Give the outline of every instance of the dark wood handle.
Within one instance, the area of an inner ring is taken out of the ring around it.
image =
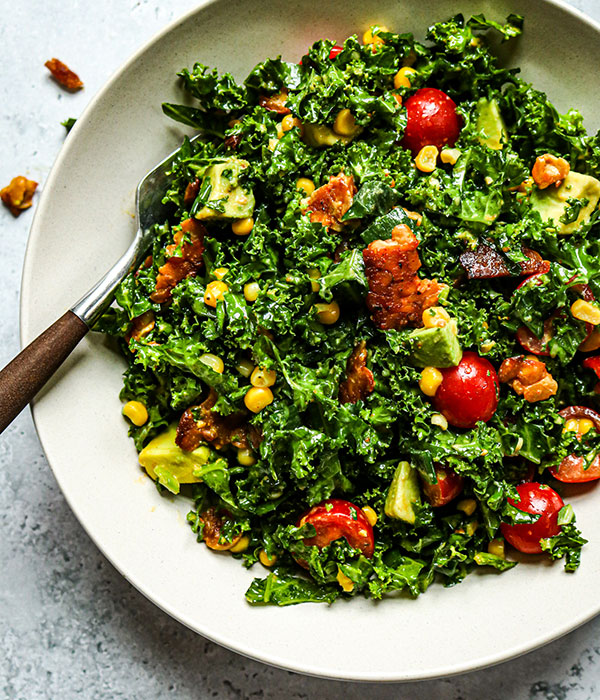
[[[45,384],[60,366],[88,331],[86,324],[71,311],[68,311],[33,341],[0,372],[0,433],[7,427]]]

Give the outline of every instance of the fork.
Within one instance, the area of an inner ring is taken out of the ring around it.
[[[167,187],[169,171],[179,150],[177,149],[163,160],[140,181],[136,191],[136,215],[137,231],[131,245],[101,279],[68,310],[15,357],[0,373],[0,434],[34,397],[62,364],[80,341],[93,326],[113,300],[115,291],[126,275],[138,267],[152,241],[152,224],[166,220],[168,213],[168,205],[163,204],[162,199]]]

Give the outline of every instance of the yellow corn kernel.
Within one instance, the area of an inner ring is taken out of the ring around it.
[[[250,538],[245,535],[239,539],[237,543],[232,546],[229,551],[233,553],[239,553],[245,551],[248,547],[250,543]]]
[[[217,306],[217,303],[229,289],[228,285],[224,282],[217,280],[209,283],[206,288],[204,296],[204,302],[205,304],[214,308]]]
[[[340,586],[344,592],[351,592],[354,587],[354,583],[349,577],[344,574],[342,570],[338,566],[338,572],[336,578]]]
[[[304,192],[305,196],[310,196],[314,192],[315,188],[315,184],[311,179],[302,177],[296,181],[296,189]]]
[[[261,564],[266,567],[271,567],[277,561],[277,557],[278,556],[274,555],[270,558],[264,549],[259,552],[258,557]]]
[[[422,314],[422,320],[423,324],[426,328],[443,327],[450,321],[450,317],[447,311],[443,307],[435,306],[424,310]]]
[[[251,412],[256,413],[260,412],[267,406],[272,403],[274,399],[272,391],[267,387],[251,387],[244,397],[244,402],[246,406]]]
[[[244,296],[246,300],[251,303],[255,301],[258,297],[260,292],[260,286],[258,282],[250,282],[245,284],[243,290]]]
[[[457,509],[465,513],[467,516],[471,516],[475,512],[477,505],[477,503],[475,499],[464,499],[459,501],[457,505]]]
[[[252,230],[254,226],[254,219],[251,217],[246,217],[248,218],[239,219],[233,222],[231,226],[232,230],[235,235],[241,236],[245,236],[249,234]]]
[[[212,271],[212,275],[217,278],[215,279],[221,280],[225,277],[228,272],[228,269],[224,267],[220,267]]]
[[[426,145],[420,150],[415,159],[415,164],[418,169],[423,172],[433,172],[436,168],[438,154],[439,152],[436,146],[432,145]]]
[[[594,423],[590,419],[584,418],[579,419],[575,418],[571,418],[565,422],[565,425],[562,432],[575,432],[580,436],[584,435],[594,428]]]
[[[237,460],[240,465],[245,466],[250,466],[254,465],[257,461],[252,450],[248,448],[240,448],[237,452]]]
[[[417,73],[417,71],[410,67],[404,66],[396,73],[393,80],[393,84],[395,89],[406,88],[410,88],[412,85],[410,78],[413,75]]]
[[[470,522],[469,522],[466,528],[466,533],[468,536],[472,536],[476,531],[479,525],[477,521],[472,521]]]
[[[433,398],[443,379],[443,376],[439,369],[430,366],[423,369],[421,374],[421,378],[419,382],[419,387],[424,394]]]
[[[276,125],[276,129],[277,139],[281,139],[283,137],[284,133],[283,127],[281,123],[277,123]]]
[[[362,38],[363,44],[367,45],[372,44],[372,45],[383,44],[385,43],[383,39],[378,35],[373,35],[371,29],[365,31]],[[379,26],[380,31],[386,32],[389,30],[384,26]]]
[[[130,420],[135,425],[139,427],[145,424],[148,420],[148,412],[144,404],[138,401],[133,400],[126,403],[123,407],[122,414]]]
[[[219,357],[213,354],[208,353],[200,356],[199,361],[209,367],[214,371],[221,374],[224,370],[224,364],[223,360]]]
[[[311,288],[312,292],[318,292],[320,288],[320,284],[317,280],[321,277],[321,274],[319,268],[313,268],[308,271],[308,275],[311,280]]]
[[[460,149],[452,148],[448,149],[446,148],[441,151],[440,155],[440,159],[442,163],[454,165],[457,161],[461,154]]]
[[[281,122],[281,127],[283,132],[286,132],[290,130],[295,127],[302,128],[302,122],[291,114],[286,114],[283,118]]]
[[[570,306],[571,314],[577,319],[591,324],[595,326],[600,324],[600,308],[582,299],[578,299]]]
[[[434,413],[431,418],[431,424],[440,427],[444,431],[448,429],[448,422],[444,415],[440,413]]]
[[[252,373],[254,369],[253,363],[249,360],[245,359],[240,359],[236,365],[236,369],[243,377],[248,378]]]
[[[489,542],[488,547],[488,553],[499,557],[505,560],[505,547],[504,540],[498,539],[494,539]]]
[[[252,386],[257,387],[270,387],[274,385],[276,380],[276,372],[262,367],[256,367],[252,373],[250,379]]]
[[[354,117],[349,109],[342,109],[337,115],[333,125],[333,129],[335,133],[341,136],[353,136],[357,131],[357,125]]]
[[[488,353],[496,344],[496,342],[492,340],[484,342],[483,342],[480,347],[481,351],[484,353]]]
[[[339,304],[335,301],[328,304],[322,303],[314,304],[317,311],[317,317],[320,322],[325,325],[332,325],[338,321],[340,314],[340,309]]]
[[[374,509],[369,506],[364,506],[362,509],[369,523],[372,527],[377,523],[378,517]]]
[[[273,152],[275,149],[277,145],[277,139],[270,138],[268,142],[268,149]]]

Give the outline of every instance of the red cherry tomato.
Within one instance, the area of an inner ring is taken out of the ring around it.
[[[437,484],[430,484],[424,480],[422,482],[422,488],[426,498],[432,507],[440,507],[445,505],[451,501],[459,495],[463,488],[463,478],[451,469],[446,467],[436,466],[435,469],[437,480]]]
[[[559,466],[550,467],[551,474],[558,480],[565,483],[582,483],[596,480],[600,478],[600,455],[596,456],[588,468],[584,469],[585,464],[583,457],[572,454],[564,458]],[[559,411],[559,415],[565,419],[565,421],[573,418],[578,419],[586,418],[592,421],[596,430],[600,432],[600,414],[586,407],[578,406],[570,406]],[[588,359],[600,359],[600,357]]]
[[[545,321],[543,326],[544,330],[541,340],[534,334],[526,326],[522,326],[517,330],[516,337],[521,346],[529,353],[542,356],[549,356],[549,352],[546,348],[548,343],[553,336],[553,317]]]
[[[507,541],[520,552],[527,553],[541,553],[540,540],[558,534],[561,528],[557,522],[558,514],[564,503],[559,494],[547,485],[535,482],[522,484],[516,487],[520,501],[515,501],[509,498],[509,502],[523,512],[541,515],[535,523],[529,524],[514,524],[502,523],[500,527],[502,534]]]
[[[436,409],[443,414],[450,424],[459,428],[473,428],[478,421],[487,422],[494,414],[497,406],[499,381],[494,367],[487,359],[480,357],[477,353],[468,351],[464,353],[460,363],[455,367],[440,369],[443,379],[433,399],[433,404]]]
[[[344,537],[352,547],[361,551],[368,558],[372,558],[374,549],[374,539],[373,530],[362,509],[348,501],[340,499],[328,499],[313,507],[298,520],[298,526],[308,523],[314,526],[317,533],[312,537],[304,539],[305,545],[323,548],[333,541]],[[306,562],[299,561],[298,563],[306,567]]]
[[[407,122],[403,138],[401,142],[404,147],[410,149],[414,157],[425,145],[433,145],[440,149],[445,145],[453,146],[459,135],[461,123],[454,101],[443,91],[433,88],[420,88],[410,97],[406,100]]]
[[[343,47],[336,44],[337,45],[334,45],[330,51],[329,58],[331,60],[333,60],[337,55],[343,51]]]

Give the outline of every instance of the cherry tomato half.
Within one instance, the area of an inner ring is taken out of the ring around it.
[[[362,509],[348,501],[340,499],[328,499],[313,507],[298,520],[297,527],[309,523],[315,527],[316,533],[313,537],[304,539],[305,545],[323,548],[333,541],[344,537],[352,547],[359,550],[368,558],[373,557],[374,545],[374,539],[373,530]],[[301,565],[306,567],[306,562],[298,561]]]
[[[542,552],[539,540],[557,535],[561,528],[557,522],[558,514],[564,503],[559,494],[547,485],[535,482],[521,484],[516,487],[520,501],[515,501],[509,498],[509,502],[523,512],[541,515],[535,523],[529,524],[514,524],[502,523],[500,527],[502,534],[507,541],[520,552],[531,554]]]
[[[460,494],[463,488],[463,478],[451,469],[446,467],[436,466],[435,469],[437,480],[437,484],[430,484],[426,481],[422,479],[422,488],[426,498],[432,507],[440,507],[446,505]]]
[[[477,353],[469,351],[464,353],[460,363],[455,367],[440,369],[443,379],[433,399],[433,404],[437,411],[441,412],[450,424],[459,428],[473,428],[478,421],[487,422],[493,415],[497,409],[499,381],[494,367],[487,359],[480,357]]]
[[[572,454],[564,458],[560,465],[549,468],[551,473],[557,480],[566,483],[582,483],[596,480],[600,478],[600,455],[596,456],[587,469],[584,469],[585,463],[583,457]],[[600,414],[589,408],[581,406],[569,406],[558,413],[566,421],[570,419],[581,419],[585,418],[592,421],[596,431],[600,431]]]
[[[343,51],[343,47],[336,44],[331,48],[329,56],[329,59],[332,60],[340,53]]]
[[[456,110],[456,104],[447,94],[440,90],[433,88],[420,88],[410,97],[406,100],[407,122],[403,138],[401,142],[404,147],[410,149],[414,157],[425,145],[433,145],[440,149],[446,145],[453,146],[459,135],[461,124],[461,120]]]

